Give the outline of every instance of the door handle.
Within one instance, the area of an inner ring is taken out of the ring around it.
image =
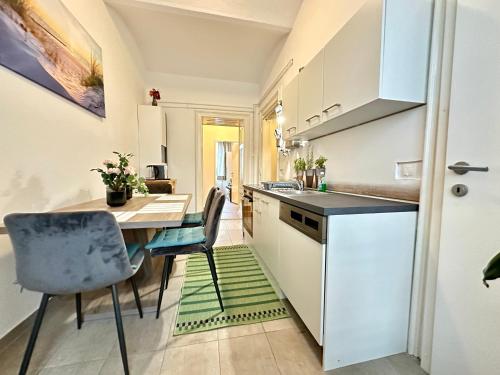
[[[448,168],[457,174],[461,175],[465,174],[470,171],[481,172],[486,172],[490,171],[488,167],[474,167],[470,166],[467,162],[458,162],[453,165],[448,166]]]

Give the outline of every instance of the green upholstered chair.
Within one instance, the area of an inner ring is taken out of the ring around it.
[[[218,299],[222,311],[224,311],[223,304],[218,284],[218,280],[215,263],[213,256],[213,246],[217,238],[219,225],[222,212],[225,201],[225,197],[222,192],[216,191],[209,210],[205,226],[166,229],[156,234],[154,237],[145,247],[151,251],[151,256],[165,256],[157,306],[156,318],[159,317],[164,290],[168,285],[168,278],[173,260],[176,255],[198,253],[204,253],[207,258]]]
[[[183,221],[182,226],[183,227],[199,226],[204,225],[207,219],[209,210],[211,206],[213,199],[218,188],[214,186],[209,191],[205,204],[203,212],[191,213],[187,213]]]
[[[49,299],[57,295],[76,295],[77,315],[77,325],[79,330],[83,321],[81,311],[81,293],[107,287],[111,287],[115,316],[122,359],[125,374],[129,373],[126,347],[117,288],[117,284],[128,279],[131,280],[140,316],[142,317],[142,310],[134,276],[143,263],[144,254],[140,246],[136,244],[126,245],[119,227],[114,216],[110,213],[103,211],[93,211],[89,212],[77,212],[26,214],[10,214],[4,218],[13,246],[16,263],[17,282],[24,288],[44,294],[37,313],[34,325],[21,366],[19,373],[26,374]]]

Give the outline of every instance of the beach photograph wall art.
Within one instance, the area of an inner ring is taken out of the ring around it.
[[[71,101],[101,117],[105,117],[105,108],[102,57],[102,51],[99,46],[60,0],[0,0],[0,64],[34,82]]]

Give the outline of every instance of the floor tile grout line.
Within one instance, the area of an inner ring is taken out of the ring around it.
[[[278,362],[276,358],[276,354],[275,354],[272,346],[268,336],[268,332],[264,332],[265,336],[269,346],[275,362],[277,370],[278,370],[279,374],[283,375],[280,367]]]
[[[221,357],[220,348],[220,343],[218,339],[217,342],[217,348],[219,369],[219,375],[222,375]],[[218,334],[217,332],[217,336],[218,338]]]

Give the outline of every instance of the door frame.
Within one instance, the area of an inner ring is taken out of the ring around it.
[[[448,130],[448,117],[450,100],[457,0],[437,0],[434,4],[434,13],[428,85],[427,114],[424,142],[423,165],[416,243],[415,261],[409,333],[408,352],[420,358],[422,368],[429,373],[431,362],[436,292],[442,216]]]
[[[201,211],[203,206],[203,163],[202,159],[203,151],[203,130],[202,117],[229,117],[243,120],[244,137],[243,141],[244,149],[243,172],[243,181],[240,180],[240,193],[243,192],[241,184],[252,182],[253,177],[252,172],[254,168],[253,155],[253,112],[235,111],[221,109],[207,110],[195,110],[195,141],[196,153],[195,158],[196,202],[196,211]]]

